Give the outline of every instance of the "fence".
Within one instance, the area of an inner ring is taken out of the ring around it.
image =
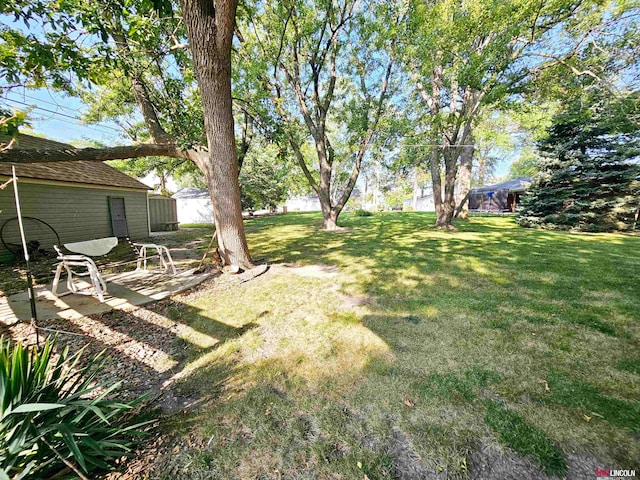
[[[176,230],[178,227],[176,200],[172,198],[159,195],[151,195],[148,197],[149,211],[150,232]]]

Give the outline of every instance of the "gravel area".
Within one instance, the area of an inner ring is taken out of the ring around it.
[[[216,295],[216,292],[232,288],[266,271],[266,265],[238,275],[222,274],[207,281],[192,290],[146,306],[130,310],[114,311],[71,320],[63,319],[42,320],[38,322],[40,342],[47,336],[58,335],[58,348],[68,347],[72,353],[86,346],[82,359],[88,360],[105,349],[106,355],[104,367],[98,376],[99,381],[115,382],[120,380],[123,384],[117,391],[118,397],[123,399],[135,397],[149,392],[159,401],[159,405],[169,410],[183,405],[173,396],[169,379],[180,370],[189,355],[189,349],[198,348],[182,338],[193,332],[189,326],[172,320],[170,311],[203,295]],[[27,321],[8,326],[0,323],[0,334],[17,342],[32,345],[36,343],[35,331]]]

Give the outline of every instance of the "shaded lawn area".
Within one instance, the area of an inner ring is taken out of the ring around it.
[[[156,458],[147,475],[153,478],[294,478],[299,479],[368,478],[541,478],[545,475],[573,478],[594,478],[594,467],[631,469],[640,467],[640,329],[640,238],[614,234],[575,234],[522,229],[509,217],[478,217],[457,224],[457,232],[435,231],[433,214],[393,213],[364,217],[342,216],[342,223],[349,231],[330,234],[319,230],[319,214],[295,214],[251,220],[246,223],[254,258],[266,258],[270,263],[323,267],[291,268],[277,264],[266,274],[232,289],[192,296],[190,302],[167,313],[168,317],[217,338],[214,346],[193,351],[177,388],[183,395],[208,398],[199,412],[170,418],[163,428],[179,447],[170,455]],[[207,323],[227,326],[237,333],[226,338]]]

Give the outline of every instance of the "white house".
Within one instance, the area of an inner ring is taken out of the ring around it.
[[[208,190],[207,189],[195,188],[182,188],[175,193],[172,198],[176,199],[177,215],[178,221],[182,224],[202,223],[209,224],[214,224],[212,206]]]
[[[316,195],[310,195],[306,196],[297,196],[291,197],[286,200],[286,205],[287,211],[292,212],[303,212],[320,211],[321,207],[319,199]]]

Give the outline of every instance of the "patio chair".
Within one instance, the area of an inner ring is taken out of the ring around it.
[[[77,294],[96,295],[100,301],[104,303],[104,296],[107,292],[107,286],[93,257],[103,257],[113,250],[118,244],[118,237],[107,237],[98,239],[64,244],[64,248],[74,254],[65,254],[57,245],[53,247],[58,254],[59,263],[57,265],[52,287],[52,294],[57,297],[73,293]],[[135,255],[136,270],[147,270],[147,263],[150,251],[155,250],[161,267],[166,274],[170,269],[174,276],[177,272],[168,248],[162,245],[147,243],[132,243],[127,240]],[[74,276],[79,277],[88,276],[93,290],[85,291],[78,287],[74,280]],[[67,274],[67,287],[69,291],[59,295],[57,291],[63,268]],[[120,262],[116,263],[107,263],[101,266],[109,267],[131,263],[133,262]],[[84,271],[77,272],[71,267],[83,267]]]

